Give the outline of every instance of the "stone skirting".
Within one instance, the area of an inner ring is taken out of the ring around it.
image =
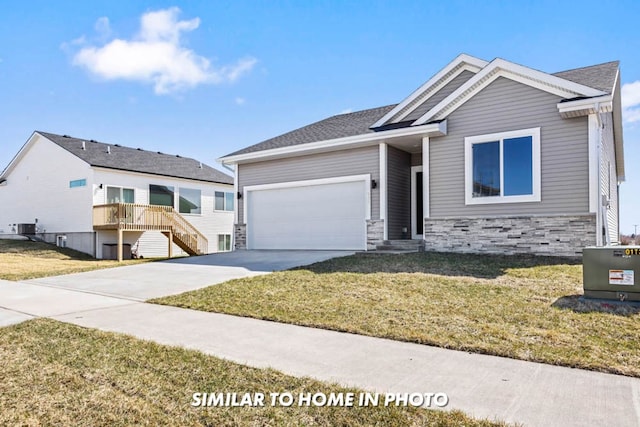
[[[247,249],[246,244],[246,224],[234,224],[234,250],[243,250]]]
[[[383,243],[384,239],[384,220],[380,219],[381,220],[367,220],[367,250],[375,250],[377,246]]]
[[[456,218],[426,218],[424,226],[425,250],[432,251],[472,253],[520,254],[531,254],[553,256],[566,256],[573,257],[580,256],[584,247],[596,244],[596,216],[592,215],[532,216]]]

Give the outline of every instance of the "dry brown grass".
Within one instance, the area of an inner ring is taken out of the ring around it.
[[[296,395],[302,392],[359,392],[305,378],[296,378],[268,369],[256,369],[226,361],[194,351],[160,345],[117,334],[101,332],[48,320],[40,319],[0,329],[0,425],[62,425],[121,426],[129,425],[176,426],[206,425],[211,426],[362,426],[488,426],[496,424],[485,421],[475,421],[458,412],[430,411],[412,408],[384,407],[273,407],[266,405],[260,408],[190,407],[193,392],[255,393],[290,392]]]
[[[0,279],[9,280],[21,280],[102,269],[151,261],[149,259],[133,260],[126,260],[120,263],[116,261],[98,260],[83,253],[66,248],[61,248],[45,243],[17,240],[0,240]]]
[[[359,255],[336,259],[299,269],[228,282],[199,290],[152,301],[158,303],[362,334],[540,362],[602,371],[640,377],[640,307],[584,302],[578,298],[582,293],[582,267],[574,261],[547,258],[456,255],[452,254],[422,253],[395,255]]]

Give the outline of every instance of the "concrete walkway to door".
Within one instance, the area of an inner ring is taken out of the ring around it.
[[[138,300],[144,291],[129,292],[122,284],[117,292],[128,296],[99,295],[105,285],[99,272],[114,274],[112,270],[96,271],[96,282],[93,287],[74,277],[67,282],[62,275],[53,283],[0,281],[0,325],[5,312],[15,321],[42,316],[86,327],[127,334],[164,344],[181,346],[257,367],[271,367],[292,375],[311,377],[380,392],[413,393],[444,392],[449,396],[449,409],[459,409],[473,416],[520,423],[526,426],[640,426],[640,379],[456,351],[414,344],[232,316],[143,303]],[[202,264],[190,262],[171,261],[165,264],[174,266],[176,277],[187,274],[197,276]],[[233,267],[233,257],[213,256],[211,262],[215,267]],[[245,266],[246,274],[258,273],[254,268]],[[167,275],[170,269],[152,274]],[[136,271],[142,279],[145,269]]]

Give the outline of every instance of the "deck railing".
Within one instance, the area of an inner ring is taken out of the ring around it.
[[[171,233],[176,244],[192,254],[203,254],[208,252],[208,242],[205,236],[171,207],[128,203],[112,203],[114,204],[97,205],[93,207],[93,225],[96,230],[150,231],[160,231],[164,233]]]

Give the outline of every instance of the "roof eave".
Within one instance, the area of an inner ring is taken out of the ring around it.
[[[572,82],[552,75],[498,58],[496,58],[478,73],[418,119],[414,123],[418,125],[435,120],[445,118],[489,84],[499,77],[506,77],[530,86],[545,90],[565,98],[580,96],[596,97],[606,95],[603,91]]]
[[[229,183],[218,181],[202,179],[182,177],[174,175],[149,172],[136,171],[128,169],[111,167],[102,165],[90,164],[92,168],[120,171],[121,172],[126,172],[136,174],[158,176],[180,179],[188,181],[193,181],[211,183],[219,184],[224,185],[234,185],[233,182]]]
[[[444,120],[436,123],[430,123],[418,126],[412,126],[404,128],[339,138],[265,150],[236,155],[226,156],[217,159],[217,161],[223,164],[236,164],[253,161],[267,160],[279,158],[283,158],[306,154],[361,147],[371,145],[395,138],[410,136],[442,136],[447,134],[447,122]]]
[[[613,95],[606,95],[572,101],[561,102],[556,105],[560,114],[564,118],[568,118],[584,116],[591,114],[611,112],[613,111]]]

